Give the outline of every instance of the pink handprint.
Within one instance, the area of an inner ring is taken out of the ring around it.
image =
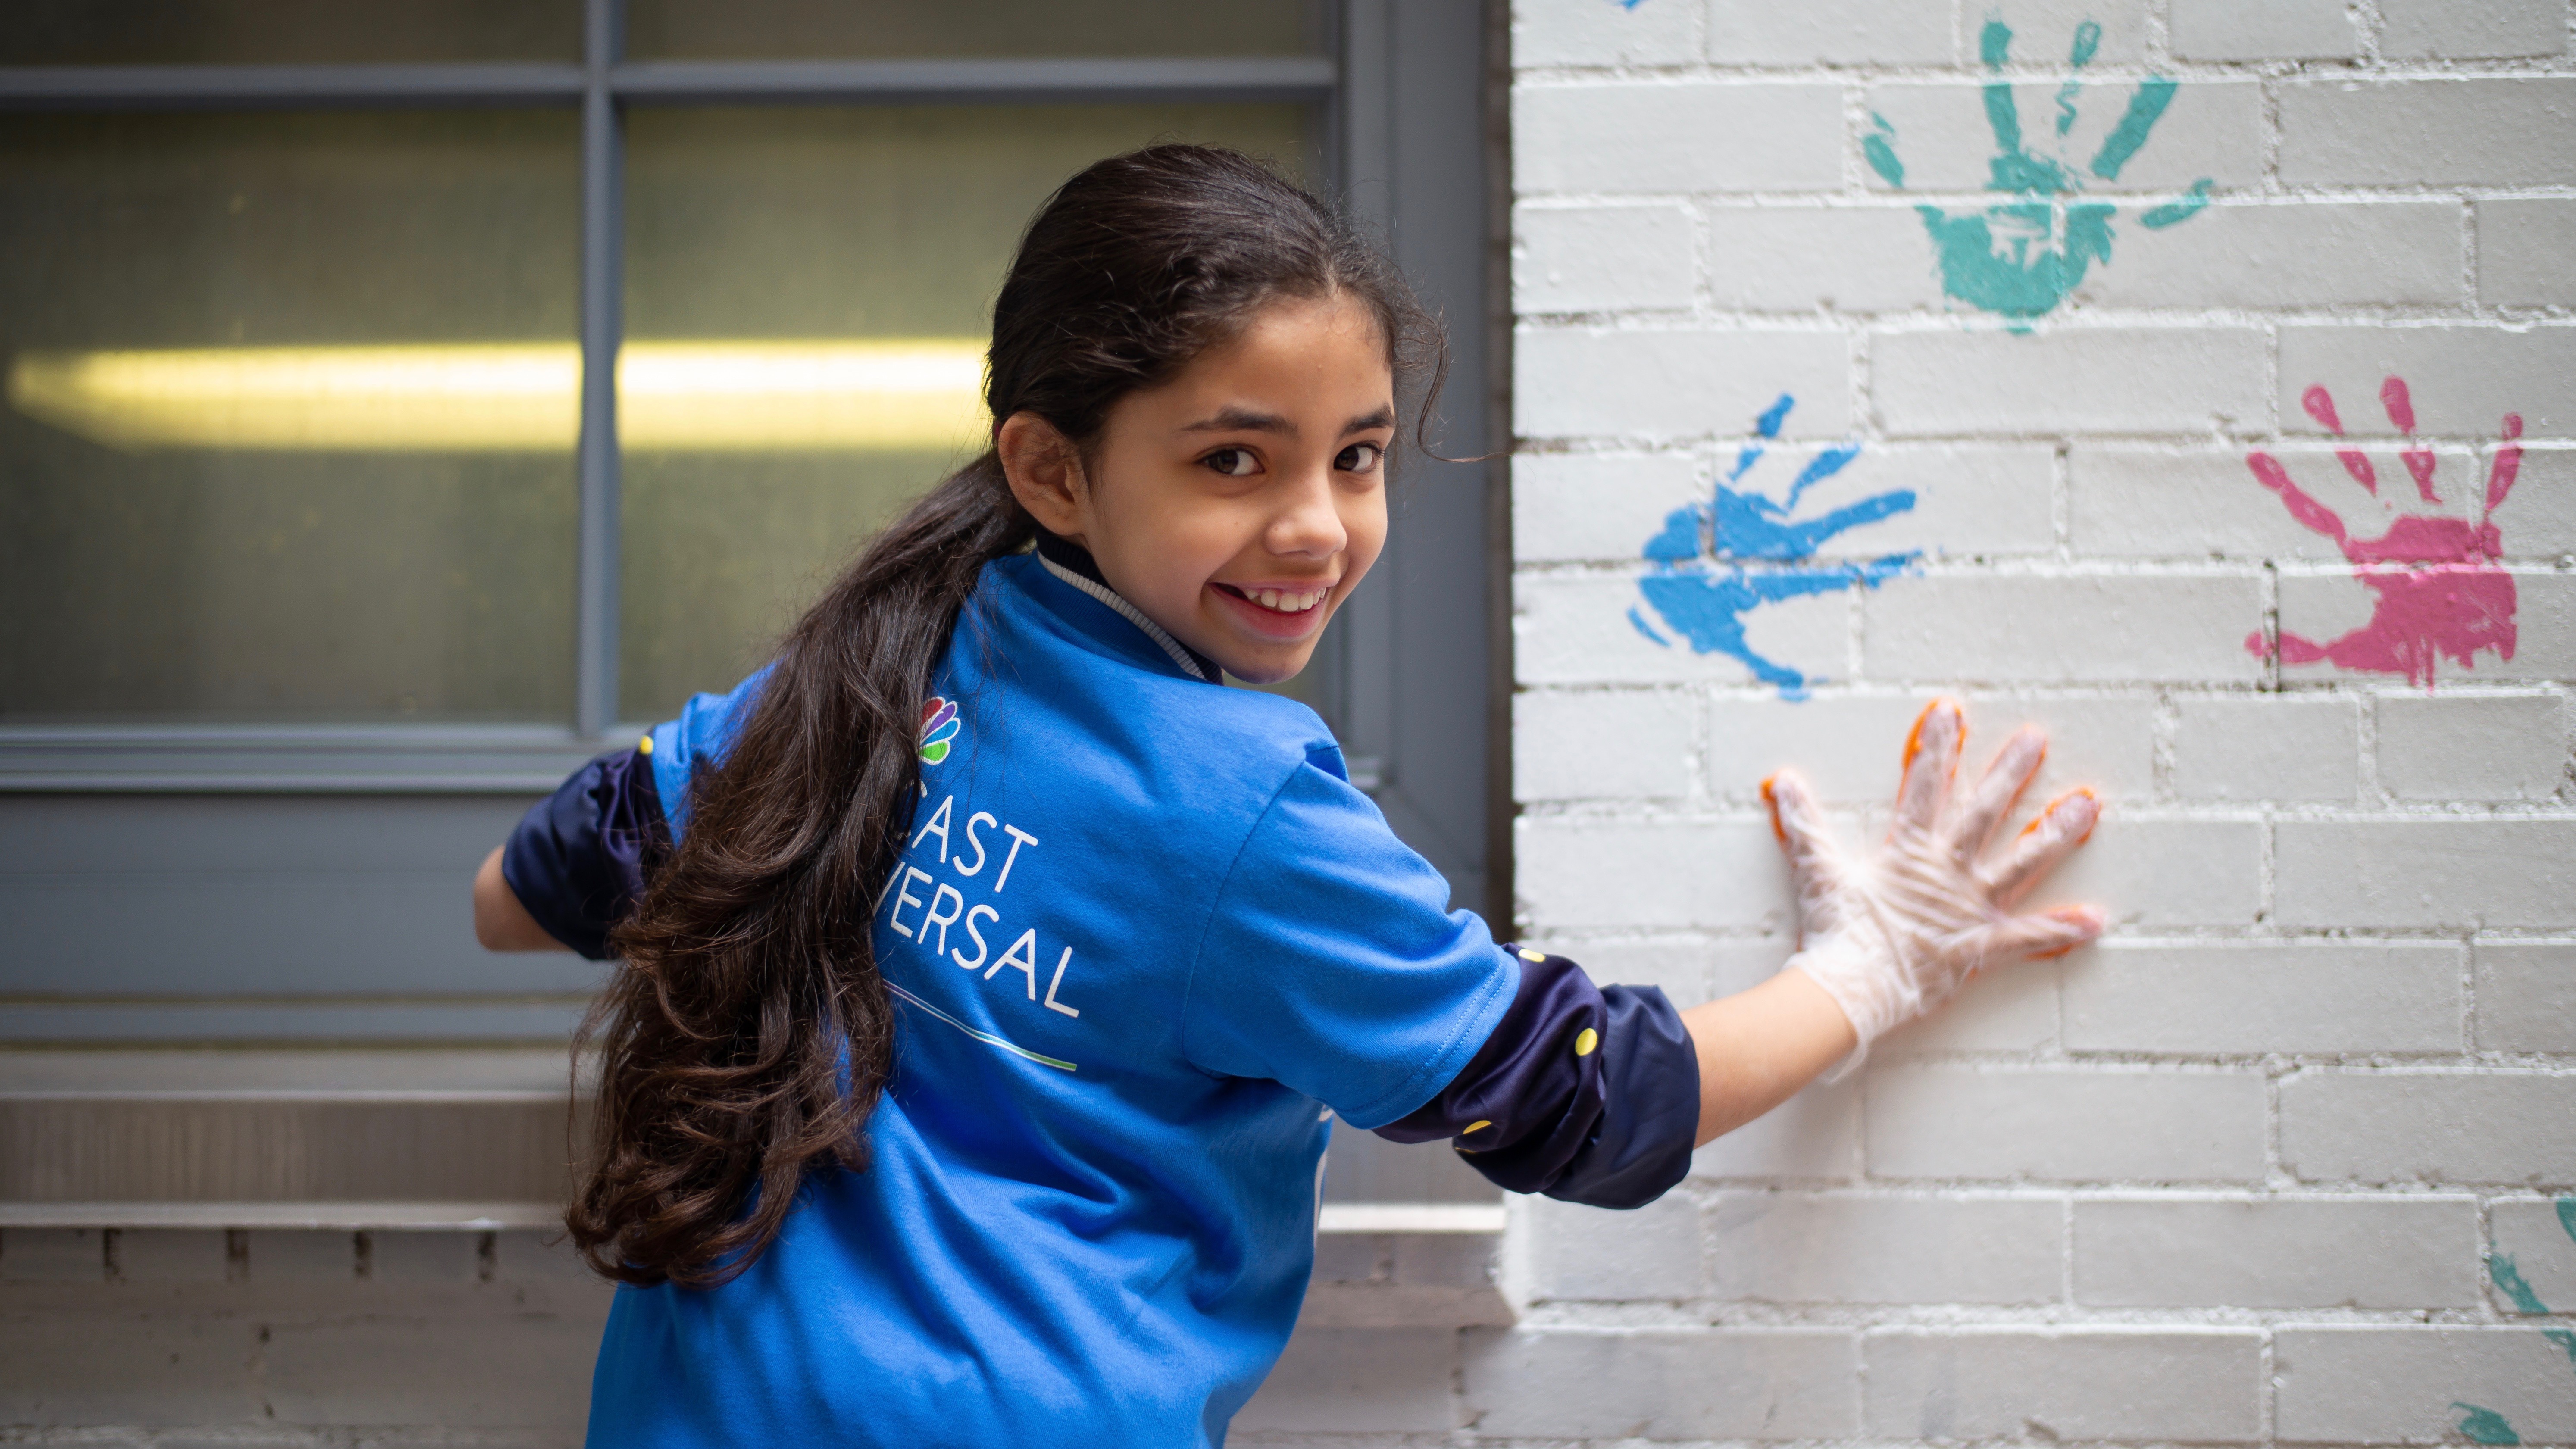
[[[2345,669],[2398,674],[2430,687],[2439,658],[2450,656],[2466,669],[2481,648],[2510,660],[2516,647],[2514,579],[2494,562],[2502,555],[2500,532],[2491,517],[2513,487],[2521,458],[2522,418],[2509,412],[2502,421],[2503,442],[2490,470],[2480,522],[2437,515],[2401,515],[2378,540],[2352,539],[2340,517],[2295,484],[2275,456],[2259,450],[2247,454],[2247,463],[2261,484],[2280,495],[2292,516],[2303,525],[2336,541],[2362,583],[2378,595],[2371,620],[2361,627],[2323,644],[2283,631],[2279,639],[2279,656],[2290,663],[2330,662]],[[2439,505],[2433,452],[2415,442],[2412,398],[2403,379],[2391,376],[2379,390],[2383,408],[2410,445],[2399,453],[2422,501]],[[2303,409],[2338,438],[2344,433],[2331,396],[2323,386],[2311,386],[2302,397]],[[2376,495],[2377,477],[2369,458],[2357,448],[2341,448],[2336,456],[2355,481]],[[2250,653],[2269,658],[2272,650],[2259,630],[2245,641]]]

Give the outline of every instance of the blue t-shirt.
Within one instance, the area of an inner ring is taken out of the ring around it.
[[[1447,884],[1347,781],[1338,747],[1314,713],[1284,698],[1203,683],[1112,607],[1023,554],[988,565],[926,705],[921,794],[908,847],[876,909],[875,947],[899,1016],[894,1072],[868,1126],[869,1168],[819,1171],[777,1238],[743,1275],[714,1289],[620,1287],[594,1378],[593,1446],[759,1444],[1151,1446],[1215,1444],[1285,1346],[1309,1273],[1328,1116],[1370,1129],[1413,1113],[1462,1071],[1514,1001],[1520,968],[1472,913],[1446,910]],[[724,698],[702,696],[652,735],[652,774],[677,831],[694,763],[720,753],[760,679]]]

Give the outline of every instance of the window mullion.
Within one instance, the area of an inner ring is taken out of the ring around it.
[[[617,425],[616,364],[622,337],[623,136],[610,78],[622,50],[623,0],[585,0],[586,56],[583,106],[581,308],[582,378],[579,459],[576,728],[585,737],[601,736],[616,722],[619,704],[620,519],[621,463]]]

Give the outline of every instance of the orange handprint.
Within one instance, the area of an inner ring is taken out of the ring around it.
[[[2439,659],[2448,655],[2466,669],[2481,648],[2511,660],[2516,648],[2514,579],[2494,562],[2502,555],[2500,533],[2491,518],[2513,487],[2521,458],[2522,418],[2508,412],[2501,423],[2504,445],[2493,458],[2480,522],[2439,515],[2401,515],[2378,540],[2352,539],[2340,517],[2295,484],[2275,456],[2259,450],[2247,454],[2247,463],[2261,484],[2280,495],[2292,516],[2303,525],[2336,541],[2362,583],[2378,595],[2369,623],[2325,644],[2283,631],[2278,640],[2279,657],[2291,663],[2330,662],[2344,669],[2403,674],[2412,682],[2430,685]],[[2423,502],[2442,502],[2435,486],[2436,460],[2430,449],[2415,443],[2412,399],[2404,379],[2391,376],[2379,390],[2384,409],[2410,445],[2399,454]],[[2305,411],[2338,438],[2344,433],[2331,396],[2323,386],[2310,386],[2301,399]],[[2376,495],[2377,477],[2369,458],[2357,448],[2342,448],[2336,456],[2354,480]],[[2245,641],[2250,652],[2268,659],[2273,649],[2259,630]]]

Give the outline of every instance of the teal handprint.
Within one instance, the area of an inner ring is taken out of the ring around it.
[[[1981,60],[1996,76],[1983,87],[1983,108],[1997,144],[1986,189],[2016,198],[1971,215],[1954,217],[1930,205],[1917,206],[1935,248],[1946,295],[2023,323],[2055,309],[2082,281],[2090,265],[2111,259],[2113,205],[2071,201],[2085,182],[2062,160],[2037,154],[2026,145],[2013,86],[2003,75],[2013,34],[2001,21],[1988,21],[1980,34]],[[2150,75],[2131,94],[2124,113],[2085,168],[2093,177],[2112,181],[2143,146],[2174,97],[2176,84]],[[2078,28],[2069,54],[2073,75],[2057,91],[2055,133],[2064,138],[2076,123],[2082,71],[2099,47],[2101,27],[2088,21]],[[1889,184],[1902,190],[1905,173],[1889,122],[1873,113],[1874,131],[1862,141],[1868,163]],[[2159,229],[2188,219],[2206,204],[2211,179],[2203,177],[2184,200],[2147,210],[2138,220],[2146,228]]]

